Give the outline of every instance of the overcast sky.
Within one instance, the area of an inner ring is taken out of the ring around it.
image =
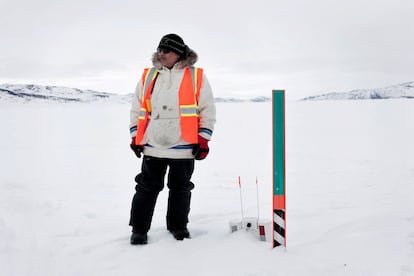
[[[212,86],[216,97],[247,97],[260,95],[271,96],[271,89],[287,89],[288,97],[297,98],[321,93],[344,91],[359,88],[375,88],[414,80],[414,0],[351,0],[347,1],[321,0],[263,0],[245,1],[239,0],[177,1],[73,0],[69,1],[51,0],[0,0],[0,83],[27,83],[73,87],[124,94],[132,93],[144,67],[151,66],[151,56],[163,34],[176,33],[182,36],[187,45],[199,54],[197,66],[203,67]]]

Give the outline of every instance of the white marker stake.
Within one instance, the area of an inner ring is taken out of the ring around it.
[[[242,222],[244,218],[243,209],[242,193],[241,183],[241,179],[239,175],[238,180],[239,187],[240,193],[240,198],[241,208]]]
[[[258,183],[258,178],[256,175],[256,184],[257,200],[257,219],[259,222],[259,213],[260,215],[259,208],[259,198]]]

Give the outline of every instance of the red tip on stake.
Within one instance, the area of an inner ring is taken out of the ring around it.
[[[259,232],[260,236],[264,236],[265,234],[265,230],[264,225],[259,225]]]

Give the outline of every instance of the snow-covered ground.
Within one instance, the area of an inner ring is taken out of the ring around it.
[[[148,246],[133,246],[129,245],[130,229],[128,223],[130,202],[134,192],[134,176],[138,173],[140,162],[129,149],[129,104],[0,104],[0,275],[258,275],[414,275],[414,100],[288,102],[286,111],[287,135],[287,248],[271,249],[271,242],[260,242],[257,234],[241,231],[230,234],[228,221],[241,218],[237,176],[242,178],[244,216],[257,216],[255,177],[259,178],[260,220],[270,221],[272,216],[271,165],[271,103],[218,103],[218,121],[211,146],[211,155],[205,160],[197,163],[189,229],[193,236],[191,240],[177,241],[165,230],[166,190],[162,192],[157,204]]]

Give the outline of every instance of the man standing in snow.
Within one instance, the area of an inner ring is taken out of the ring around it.
[[[137,184],[135,188],[136,192],[132,201],[130,224],[132,228],[131,244],[146,244],[156,201],[159,193],[164,187],[164,179],[168,169],[167,185],[169,189],[168,206],[166,217],[167,228],[178,241],[191,236],[187,228],[190,207],[191,191],[194,187],[191,178],[194,168],[194,160],[200,160],[205,159],[209,151],[208,142],[211,138],[215,122],[215,107],[213,95],[208,81],[201,68],[193,67],[198,58],[197,54],[185,44],[182,38],[174,33],[163,36],[152,58],[153,67],[145,69],[141,79],[138,83],[132,103],[130,117],[131,148],[139,159],[143,153],[141,172],[134,178]]]

